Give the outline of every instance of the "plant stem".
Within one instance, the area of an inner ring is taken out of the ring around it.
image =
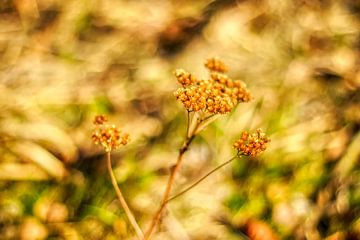
[[[139,240],[145,240],[144,235],[142,231],[137,223],[135,219],[122,194],[119,187],[118,188],[117,182],[112,169],[111,160],[111,153],[109,152],[107,152],[107,166],[110,177],[114,188],[121,205],[125,212],[130,222],[133,227],[134,228]]]
[[[191,112],[187,111],[187,126],[186,133],[185,137],[187,138],[189,133],[190,125],[190,113]]]
[[[230,163],[234,160],[238,158],[238,156],[236,155],[227,161],[221,164],[209,172],[192,184],[180,192],[173,196],[168,199],[167,198],[167,203],[179,197],[187,192],[196,186],[204,180],[209,176],[221,168]]]
[[[168,201],[166,200],[169,198],[173,184],[174,184],[176,174],[179,170],[183,159],[183,157],[193,139],[194,139],[195,135],[193,135],[189,138],[186,138],[186,139],[183,145],[179,151],[178,159],[177,160],[176,164],[172,170],[162,199],[161,204],[158,210],[154,216],[151,223],[149,228],[145,235],[146,240],[150,239],[153,232],[155,228],[158,224],[161,219],[163,210],[164,210],[166,206]]]
[[[196,113],[191,117],[190,111],[188,112],[187,125],[187,134],[183,145],[180,149],[176,164],[172,169],[162,200],[159,208],[152,219],[151,223],[145,235],[145,240],[149,240],[153,232],[160,221],[162,217],[162,214],[167,205],[169,196],[170,196],[171,190],[175,180],[175,177],[180,168],[185,152],[188,150],[189,146],[195,137],[199,133],[199,129],[204,120],[198,121],[198,117]],[[208,118],[204,119],[207,120]]]

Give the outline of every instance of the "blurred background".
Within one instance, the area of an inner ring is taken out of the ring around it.
[[[110,120],[130,134],[132,142],[112,154],[115,174],[119,185],[144,230],[160,201],[169,173],[169,168],[174,164],[186,130],[186,112],[172,95],[179,86],[171,73],[177,68],[183,68],[201,78],[208,77],[203,63],[208,57],[218,56],[230,67],[229,77],[246,82],[254,98],[250,103],[240,104],[232,114],[222,116],[207,128],[196,140],[187,154],[173,192],[178,191],[235,154],[232,144],[243,130],[252,130],[261,127],[272,139],[266,152],[255,158],[243,158],[222,169],[187,194],[170,203],[168,213],[154,239],[196,240],[211,239],[325,239],[329,240],[360,239],[360,169],[359,165],[360,139],[359,127],[360,119],[360,2],[355,0],[221,0],[152,0],[116,0],[0,0],[0,239],[133,239],[134,233],[117,201],[106,170],[103,151],[91,143],[92,121],[95,114],[107,114]]]

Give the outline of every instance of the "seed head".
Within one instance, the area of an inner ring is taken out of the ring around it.
[[[270,140],[261,129],[257,129],[256,132],[250,134],[246,131],[242,132],[240,139],[239,139],[234,143],[234,147],[240,154],[250,156],[248,155],[253,156],[253,157],[266,150],[266,146],[270,141]]]
[[[96,127],[94,131],[93,130],[92,138],[93,142],[97,145],[102,145],[104,148],[106,152],[110,152],[118,148],[122,145],[126,145],[129,141],[129,134],[125,133],[122,133],[120,129],[114,125],[113,125],[104,124],[107,120],[105,116],[101,115],[95,117],[94,123]]]
[[[229,78],[226,74],[220,73],[225,71],[225,65],[219,60],[214,58],[207,61],[205,65],[211,70],[217,69],[216,72],[211,72],[209,80],[199,80],[189,73],[181,69],[175,71],[175,75],[182,87],[178,89],[174,92],[175,97],[180,101],[189,112],[194,111],[196,112],[201,111],[211,114],[225,114],[231,112],[236,105],[241,102],[247,102],[251,100],[251,94],[247,89],[245,84],[239,80],[235,81]]]

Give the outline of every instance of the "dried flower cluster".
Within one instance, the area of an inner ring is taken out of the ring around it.
[[[96,128],[93,133],[92,135],[92,139],[95,144],[101,144],[104,148],[106,152],[110,152],[118,148],[122,145],[126,145],[129,141],[129,135],[126,133],[122,133],[120,129],[113,125],[106,124],[107,120],[106,116],[102,115],[98,115],[100,116],[96,116],[93,123],[95,124]]]
[[[233,146],[240,154],[247,155],[255,156],[262,152],[266,150],[266,144],[271,141],[270,140],[261,129],[257,129],[256,132],[250,134],[246,131],[242,132],[240,139],[235,142]]]
[[[234,81],[221,72],[225,72],[227,68],[224,63],[217,59],[208,59],[205,65],[210,71],[210,78],[207,80],[199,80],[189,73],[184,70],[179,70],[175,71],[175,75],[178,81],[183,86],[174,92],[175,97],[182,102],[185,108],[190,112],[194,111],[196,112],[201,111],[213,114],[225,114],[231,111],[238,103],[250,101],[251,97],[250,93],[247,89],[245,83],[239,80]]]

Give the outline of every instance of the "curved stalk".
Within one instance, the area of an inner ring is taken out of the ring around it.
[[[139,240],[145,240],[144,235],[142,231],[137,223],[135,219],[122,194],[119,187],[118,188],[117,182],[112,169],[111,161],[111,157],[110,152],[107,152],[107,167],[111,180],[111,181],[116,193],[121,205],[125,212],[130,222],[134,229]]]

